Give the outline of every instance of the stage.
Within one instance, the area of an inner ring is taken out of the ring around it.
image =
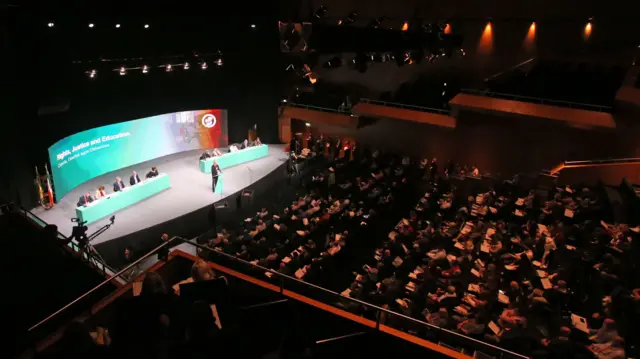
[[[150,227],[156,228],[150,236],[155,237],[163,228],[162,224],[172,222],[178,218],[197,211],[207,211],[214,202],[218,202],[257,182],[281,166],[287,159],[287,154],[284,150],[285,145],[270,145],[267,157],[262,158],[223,170],[224,175],[223,194],[212,193],[211,175],[200,172],[199,165],[199,158],[203,151],[197,150],[171,155],[142,163],[106,174],[85,182],[72,190],[51,209],[36,208],[32,212],[49,224],[58,225],[58,231],[65,235],[70,236],[74,224],[70,219],[76,217],[76,203],[83,193],[90,192],[93,196],[98,186],[103,185],[110,194],[113,190],[113,183],[118,175],[129,187],[129,178],[134,169],[142,179],[152,166],[157,167],[160,173],[166,173],[170,179],[171,188],[152,196],[114,213],[115,217],[114,225],[91,242],[102,253],[104,248],[108,257],[112,257],[121,249],[122,245],[114,246],[107,242],[125,237],[130,237]],[[89,235],[110,222],[108,216],[89,224],[87,232]],[[140,243],[139,250],[147,249],[148,245]],[[168,233],[172,235],[184,236],[188,233]],[[130,238],[127,244],[137,246]],[[164,227],[169,231],[172,226]]]

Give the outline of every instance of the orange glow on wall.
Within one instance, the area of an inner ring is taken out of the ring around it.
[[[532,22],[530,26],[526,37],[524,41],[524,46],[526,50],[532,50],[535,44],[536,32],[536,23]]]
[[[402,27],[402,31],[407,31],[409,27],[409,26],[408,22],[404,22],[403,26]]]
[[[493,44],[493,35],[492,26],[491,22],[488,22],[485,27],[482,35],[479,42],[478,47],[478,52],[480,53],[487,54],[492,52]]]
[[[590,37],[592,30],[592,25],[590,21],[589,23],[587,23],[584,29],[584,38],[587,39]]]
[[[451,34],[452,31],[451,26],[451,25],[447,23],[444,29],[444,33],[447,34]]]

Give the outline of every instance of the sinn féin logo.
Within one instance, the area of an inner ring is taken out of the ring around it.
[[[208,114],[204,116],[203,116],[201,121],[203,126],[207,128],[211,128],[215,126],[217,122],[217,121],[216,117],[212,114]]]

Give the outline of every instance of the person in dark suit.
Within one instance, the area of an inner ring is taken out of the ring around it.
[[[114,192],[116,192],[120,191],[125,188],[125,184],[124,183],[121,179],[120,177],[116,177],[116,180],[113,185]]]
[[[132,185],[132,186],[139,183],[140,181],[140,179],[136,172],[137,171],[133,171],[132,175],[130,177],[130,185]]]
[[[200,157],[199,159],[201,160],[205,160],[211,157],[211,156],[206,150]]]
[[[215,191],[216,183],[217,185],[219,174],[220,176],[222,172],[215,159],[211,167],[212,183],[212,187],[213,191]]]
[[[157,177],[159,174],[157,167],[152,167],[151,171],[146,174],[146,178],[150,178]]]
[[[157,254],[158,254],[158,260],[166,261],[168,260],[169,250],[169,246],[167,245],[159,250]],[[169,237],[167,233],[163,234],[162,233],[161,239],[163,243],[169,241]]]
[[[91,196],[89,192],[87,192],[87,193],[80,197],[78,202],[77,205],[79,207],[86,205],[89,203],[93,202],[94,200]]]

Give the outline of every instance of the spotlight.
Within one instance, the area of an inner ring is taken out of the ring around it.
[[[287,103],[287,99],[282,99],[283,104],[284,103]]]
[[[91,70],[89,73],[89,77],[91,78],[95,78],[97,73],[95,69]]]
[[[46,25],[50,28],[54,27],[54,23],[52,22],[50,22]]]
[[[144,74],[148,73],[148,66],[146,65],[144,65],[142,69],[142,73]]]
[[[145,24],[144,27],[146,29],[147,29],[151,26],[149,24]]]
[[[328,68],[337,68],[341,66],[342,64],[342,60],[340,57],[336,56],[326,62],[323,67]]]
[[[314,13],[314,18],[318,19],[322,19],[327,11],[327,8],[323,5],[321,5],[319,9]]]
[[[252,28],[256,28],[256,25],[255,24],[251,24],[250,27]]]
[[[306,127],[311,127],[311,123],[307,122],[305,124]]]
[[[370,27],[376,28],[380,28],[379,27],[383,22],[387,20],[387,18],[383,15],[378,18],[373,20],[370,24]]]
[[[190,67],[189,63],[187,62],[185,62],[184,66],[184,70],[188,70]]]
[[[167,64],[166,67],[166,72],[170,72],[173,71],[172,65],[171,64]]]
[[[222,58],[218,58],[215,62],[217,66],[221,67],[222,65],[223,67],[223,62]]]
[[[95,25],[93,23],[89,23],[88,26],[89,28],[93,28]]]
[[[346,20],[342,21],[343,20],[340,20],[339,25],[348,25],[353,24],[357,16],[357,12],[356,11],[352,11],[348,16]]]
[[[208,69],[207,68],[207,63],[205,62],[204,61],[201,65],[201,69],[204,70]]]
[[[121,76],[126,75],[126,71],[125,67],[121,67],[119,71],[119,73]]]
[[[116,28],[120,28],[122,26],[120,24],[116,24],[115,26]]]

